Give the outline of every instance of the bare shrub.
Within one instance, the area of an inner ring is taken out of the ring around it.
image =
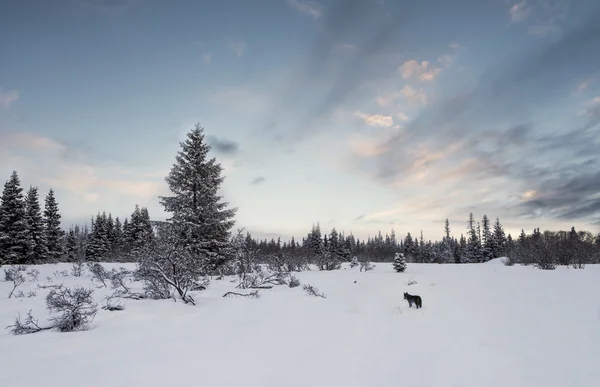
[[[53,326],[62,332],[68,332],[82,329],[87,324],[93,320],[97,312],[97,306],[92,297],[93,289],[88,289],[77,286],[73,289],[62,286],[56,289],[52,289],[48,294],[46,300],[47,308],[52,312],[62,313],[58,316],[52,317]]]
[[[417,281],[413,280],[411,280],[406,283],[407,286],[411,286],[417,284]]]
[[[77,261],[72,264],[71,273],[71,275],[76,277],[80,277],[83,275],[84,269],[84,263],[81,261]]]
[[[111,279],[110,278],[109,272],[106,271],[106,270],[101,264],[97,263],[88,263],[88,266],[87,264],[88,269],[92,275],[92,280],[98,282],[106,288],[107,286],[108,288],[107,281]]]
[[[21,319],[20,314],[16,317],[14,325],[10,325],[5,328],[10,329],[13,334],[18,335],[29,334],[38,332],[44,330],[48,330],[53,328],[53,326],[46,327],[42,327],[38,325],[38,320],[33,318],[30,310],[25,320],[23,322]]]
[[[300,286],[300,282],[298,278],[297,277],[292,275],[289,280],[288,286],[291,288],[294,288]]]
[[[53,272],[53,275],[57,278],[64,277],[68,277],[69,275],[69,273],[65,270],[60,271],[56,270],[58,271]]]
[[[34,291],[30,291],[27,293],[26,294],[25,292],[21,290],[13,295],[16,298],[25,298],[23,297],[31,298],[37,296],[37,293]]]
[[[31,277],[31,281],[35,281],[36,282],[38,281],[38,277],[40,273],[38,269],[32,268],[27,271],[26,274]]]
[[[104,300],[105,300],[105,304],[106,305],[102,306],[102,309],[110,311],[121,311],[125,309],[125,307],[120,301],[121,295],[120,291],[116,291],[110,295],[105,297]]]
[[[13,277],[15,275],[17,275],[17,273],[26,272],[28,268],[27,267],[26,265],[12,265],[12,266],[6,269],[4,269],[5,275],[5,281],[10,282],[14,282]]]
[[[309,295],[317,297],[326,298],[325,294],[319,292],[319,289],[311,285],[306,285],[306,284],[302,286],[303,290]]]
[[[34,319],[30,310],[25,320],[22,321],[19,314],[15,320],[15,324],[7,327],[14,335],[29,334],[39,332],[43,330],[57,329],[62,332],[69,332],[83,329],[85,325],[92,322],[97,312],[97,306],[94,302],[92,296],[93,290],[79,287],[75,287],[73,290],[60,285],[50,291],[46,298],[46,307],[52,312],[61,313],[57,316],[51,317],[52,324],[46,327],[40,326],[37,319]]]
[[[113,289],[119,289],[125,292],[129,293],[130,291],[129,285],[131,281],[130,276],[132,272],[122,267],[118,269],[114,268],[107,274],[110,279],[111,283]]]
[[[238,284],[237,288],[245,289],[249,288],[254,289],[269,289],[275,286],[280,285],[284,285],[288,284],[287,279],[291,275],[287,272],[273,272],[260,268],[255,272],[250,273],[246,273],[242,281]]]
[[[207,264],[212,262],[212,258],[201,259],[188,248],[177,243],[179,235],[173,224],[163,223],[158,226],[159,230],[155,243],[145,246],[138,254],[138,266],[134,276],[144,282],[146,294],[151,298],[160,299],[171,298],[171,288],[175,290],[181,299],[186,303],[195,305],[195,301],[187,292],[198,288],[200,280],[204,275],[204,288],[209,282],[205,276],[209,268]]]
[[[21,285],[25,282],[25,278],[22,273],[27,269],[23,270],[22,267],[16,266],[12,266],[9,268],[5,269],[5,278],[8,282],[12,282],[13,287],[8,296],[10,299],[17,288],[17,287]]]

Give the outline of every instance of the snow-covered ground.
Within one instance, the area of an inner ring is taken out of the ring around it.
[[[0,331],[0,387],[158,387],[171,386],[314,387],[393,386],[520,387],[600,386],[600,267],[591,265],[582,270],[560,267],[554,271],[544,271],[529,267],[506,267],[496,263],[468,265],[408,265],[407,273],[395,274],[390,264],[378,264],[373,272],[359,272],[358,268],[329,272],[304,272],[296,274],[302,282],[316,286],[327,298],[310,297],[299,287],[291,289],[284,285],[263,291],[259,299],[221,297],[236,285],[226,280],[213,282],[208,290],[195,295],[196,307],[173,301],[125,300],[126,310],[111,312],[100,309],[89,330],[72,333],[48,331],[15,337],[7,330]],[[88,276],[55,278],[52,272],[70,269],[70,265],[39,265],[39,282],[28,282],[20,287],[25,293],[35,289],[37,297],[7,299],[12,285],[0,279],[0,326],[12,324],[18,312],[24,318],[30,309],[42,324],[46,321],[45,296],[49,290],[36,288],[51,275],[54,284],[93,286]],[[424,308],[416,310],[402,299],[404,291],[422,296]],[[94,295],[100,304],[109,290],[98,289]]]

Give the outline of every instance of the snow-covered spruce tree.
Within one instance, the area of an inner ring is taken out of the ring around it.
[[[64,251],[63,250],[63,239],[66,233],[60,228],[61,220],[61,216],[58,209],[58,203],[57,203],[54,195],[54,191],[50,189],[48,194],[45,199],[44,221],[46,232],[46,238],[49,261],[58,262],[63,258]]]
[[[176,157],[176,162],[165,179],[173,195],[159,197],[166,212],[172,213],[172,217],[168,221],[174,224],[176,229],[180,234],[175,242],[189,249],[192,256],[200,260],[207,273],[213,273],[230,258],[230,231],[235,223],[234,216],[238,208],[227,208],[228,203],[223,201],[218,191],[224,179],[221,175],[222,168],[215,158],[208,159],[208,154],[211,148],[209,144],[205,142],[204,129],[198,124],[188,133],[186,141],[180,143],[181,148]]]
[[[42,263],[46,261],[48,254],[46,235],[39,199],[38,191],[37,187],[30,187],[26,199],[26,207],[27,225],[29,233],[30,245],[28,251],[27,263]]]
[[[108,222],[108,217],[104,211],[101,215],[99,212],[94,220],[93,218],[91,223],[92,227],[91,233],[89,234],[85,252],[86,260],[96,262],[102,261],[108,258],[110,253],[109,227]]]
[[[30,246],[30,238],[27,226],[26,206],[17,172],[14,170],[9,180],[5,183],[0,205],[0,264],[22,264],[27,262],[29,248]]]
[[[405,271],[407,266],[405,258],[403,253],[397,252],[396,251],[395,257],[393,263],[393,267],[395,271],[400,273]]]

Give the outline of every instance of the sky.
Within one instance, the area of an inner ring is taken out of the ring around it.
[[[38,186],[42,197],[53,188],[63,217],[63,227],[87,222],[102,210],[122,219],[131,215],[136,204],[147,207],[153,220],[166,218],[157,196],[170,193],[164,180],[187,133],[198,123],[204,128],[212,153],[225,169],[222,194],[231,207],[238,207],[236,228],[244,227],[257,237],[303,238],[317,221],[325,232],[333,228],[362,238],[394,230],[401,238],[408,232],[434,241],[442,236],[444,219],[448,218],[454,237],[466,232],[467,216],[499,218],[508,232],[571,229],[600,232],[600,3],[596,0],[423,0],[408,2],[385,0],[54,0],[9,0],[0,2],[0,181],[16,169],[23,187]]]

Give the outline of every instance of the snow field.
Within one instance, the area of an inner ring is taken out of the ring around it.
[[[428,265],[408,264],[407,273],[394,273],[391,264],[378,263],[374,271],[364,272],[346,266],[340,271],[294,273],[303,284],[311,284],[327,295],[325,299],[309,296],[299,287],[278,286],[270,290],[261,290],[259,299],[221,297],[236,286],[227,278],[221,281],[213,280],[207,291],[192,294],[198,303],[196,307],[169,300],[123,300],[126,310],[110,312],[101,309],[87,331],[68,333],[46,331],[30,335],[14,336],[7,330],[0,331],[0,386],[39,387],[105,387],[185,385],[262,387],[275,386],[455,386],[465,387],[495,386],[592,387],[600,384],[600,268],[589,264],[583,271],[560,267],[552,272],[528,267],[487,264],[457,265]],[[46,322],[45,296],[50,289],[36,289],[37,282],[27,282],[19,288],[25,292],[36,290],[37,297],[7,299],[12,284],[0,281],[0,325],[4,327],[13,323],[18,312],[24,318],[30,308],[41,324]],[[54,277],[53,284],[92,286],[89,276],[54,278],[55,270],[70,270],[69,264],[39,266],[39,283],[47,284],[46,276]],[[410,308],[402,296],[405,291],[423,297],[423,309]],[[93,293],[100,307],[104,296],[113,291],[102,288]],[[107,268],[124,266],[133,270],[133,265],[103,264]]]

